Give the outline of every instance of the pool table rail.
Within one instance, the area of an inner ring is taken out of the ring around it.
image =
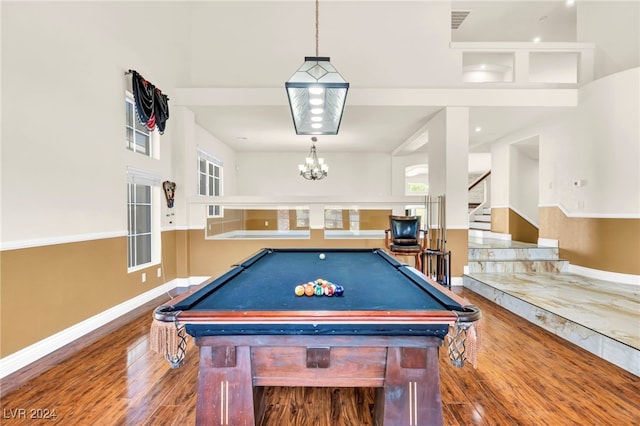
[[[458,322],[473,322],[480,318],[480,312],[477,308],[470,306],[470,311],[421,311],[415,310],[403,311],[393,310],[381,311],[377,310],[357,311],[332,311],[328,310],[314,311],[305,310],[293,311],[244,311],[222,310],[212,311],[208,310],[178,311],[172,311],[172,306],[162,306],[157,308],[154,314],[154,318],[159,321],[183,323],[248,324],[375,324],[379,323],[392,324],[447,324],[452,325]]]

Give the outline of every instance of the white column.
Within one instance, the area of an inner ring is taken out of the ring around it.
[[[444,109],[446,113],[445,128],[446,135],[445,156],[445,176],[446,182],[445,186],[446,204],[446,227],[450,229],[468,229],[468,164],[469,142],[469,107],[448,107]]]
[[[446,201],[446,227],[450,229],[468,229],[468,178],[469,112],[468,107],[446,107],[441,111],[428,123],[429,141],[428,145],[429,177],[429,195],[434,196],[445,195]]]

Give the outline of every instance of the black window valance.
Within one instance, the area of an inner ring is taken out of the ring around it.
[[[154,85],[142,77],[139,73],[134,70],[129,70],[128,73],[132,75],[132,85],[136,114],[139,120],[145,127],[151,131],[157,127],[160,134],[164,133],[166,122],[169,117],[168,97],[159,89]]]

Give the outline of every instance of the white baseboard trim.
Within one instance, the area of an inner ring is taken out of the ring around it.
[[[451,286],[463,286],[463,277],[451,277],[450,282],[451,280]]]
[[[511,234],[501,233],[490,232],[488,238],[501,240],[510,241],[512,240],[512,236]]]
[[[538,245],[540,246],[547,247],[551,247],[558,248],[559,246],[559,241],[555,239],[538,238]]]
[[[469,237],[480,239],[485,239],[483,238],[498,240],[511,241],[512,237],[511,234],[500,233],[496,233],[489,231],[469,230]]]
[[[174,288],[179,287],[188,287],[201,284],[211,279],[211,276],[194,276],[196,277],[182,278],[176,279],[171,282],[175,282]]]
[[[181,280],[176,279],[155,288],[111,308],[31,345],[12,354],[0,359],[0,378],[5,377],[76,340],[89,333],[128,313],[150,301],[174,289]]]
[[[613,282],[625,284],[637,285],[640,286],[640,275],[625,274],[588,268],[576,265],[569,264],[567,272],[588,277],[590,278]]]

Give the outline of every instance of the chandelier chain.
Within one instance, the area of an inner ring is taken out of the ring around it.
[[[316,31],[315,41],[316,45],[316,57],[320,56],[319,55],[319,0],[316,0],[316,9],[315,13],[316,23],[315,29]]]

